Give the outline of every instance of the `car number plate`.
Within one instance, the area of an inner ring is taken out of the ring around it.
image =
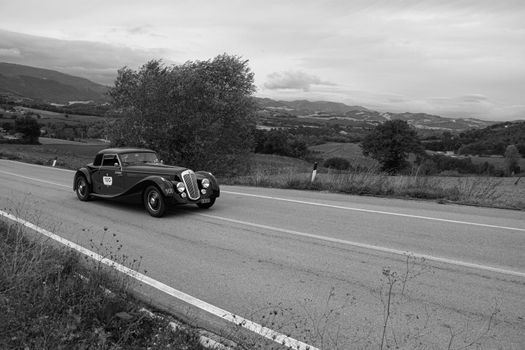
[[[205,198],[201,199],[200,203],[210,203],[210,199],[208,198]]]

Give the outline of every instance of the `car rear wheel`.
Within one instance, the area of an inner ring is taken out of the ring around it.
[[[210,198],[210,202],[206,203],[197,203],[197,206],[200,208],[204,209],[208,209],[213,206],[215,202],[215,198],[213,197],[214,198]]]
[[[90,198],[90,192],[89,185],[87,181],[85,176],[81,175],[77,177],[76,182],[76,194],[79,200],[84,201],[88,201]]]
[[[149,186],[145,191],[143,197],[144,205],[149,214],[154,217],[160,217],[165,213],[166,205],[164,197],[160,190],[155,186]]]

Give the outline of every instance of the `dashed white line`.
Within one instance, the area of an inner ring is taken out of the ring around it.
[[[0,210],[0,216],[21,224],[28,228],[46,236],[54,240],[91,258],[154,288],[222,319],[238,325],[275,342],[296,350],[319,350],[319,349],[300,341],[280,333],[249,320],[208,303],[178,290],[152,278],[138,272],[98,254],[81,246],[23,219],[17,217],[4,211]]]
[[[509,230],[525,232],[525,228],[520,228],[503,226],[455,220],[432,217],[423,216],[408,214],[375,210],[360,208],[335,205],[322,203],[291,199],[279,197],[260,195],[229,191],[225,191],[221,190],[221,193],[225,193],[272,200],[303,204],[338,209],[370,213],[411,218],[459,224],[491,228],[495,228]]]
[[[392,254],[413,257],[453,265],[487,271],[524,278],[525,278],[525,272],[517,271],[499,267],[496,267],[446,258],[400,250],[379,246],[335,238],[317,235],[303,232],[254,223],[228,218],[208,214],[196,213],[195,215],[242,225],[273,231],[280,232],[292,235],[319,240],[328,242],[341,244]]]

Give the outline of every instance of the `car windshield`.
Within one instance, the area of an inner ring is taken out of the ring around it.
[[[124,166],[125,165],[135,164],[148,163],[158,163],[159,161],[156,154],[152,152],[134,152],[130,153],[125,153],[120,155],[121,160]]]

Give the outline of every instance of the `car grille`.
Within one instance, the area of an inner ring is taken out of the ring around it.
[[[199,187],[198,189],[197,179],[195,173],[191,170],[187,170],[183,172],[182,173],[182,178],[188,194],[188,197],[193,200],[196,200],[200,198]]]

